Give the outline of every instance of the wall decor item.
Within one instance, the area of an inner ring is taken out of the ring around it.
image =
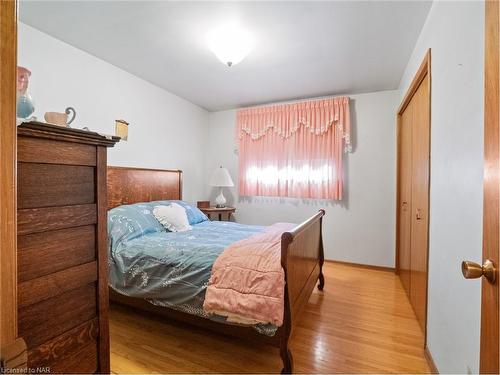
[[[18,118],[26,119],[35,111],[34,103],[31,96],[28,91],[29,79],[31,75],[31,71],[26,68],[18,66],[17,69],[17,105],[16,112]]]
[[[74,108],[72,107],[67,107],[64,113],[54,112],[47,112],[44,114],[44,118],[47,123],[65,127],[69,127],[69,123],[70,125],[74,120],[76,116],[76,112]],[[68,121],[68,117],[71,113],[72,116]]]
[[[116,120],[115,121],[115,135],[126,141],[128,140],[128,127],[129,123],[124,120],[120,119]]]

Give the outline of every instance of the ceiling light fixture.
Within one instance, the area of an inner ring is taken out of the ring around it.
[[[243,60],[253,48],[254,42],[252,37],[249,32],[245,30],[236,24],[229,24],[216,29],[208,35],[208,39],[209,47],[222,63],[230,67],[237,64]]]

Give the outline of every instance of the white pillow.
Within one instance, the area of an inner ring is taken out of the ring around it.
[[[172,203],[167,206],[163,205],[154,207],[153,212],[156,219],[168,230],[172,232],[181,232],[191,230],[192,228],[189,223],[185,209],[177,203]]]

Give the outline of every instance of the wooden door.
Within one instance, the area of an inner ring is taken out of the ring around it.
[[[496,278],[493,282],[484,277],[482,279],[481,328],[481,340],[480,369],[481,373],[499,373],[500,339],[499,316],[500,312],[499,305],[499,294],[498,267],[500,263],[499,250],[499,238],[500,216],[499,200],[500,194],[500,138],[499,134],[500,108],[500,97],[499,93],[500,81],[499,69],[500,37],[500,13],[498,1],[486,1],[485,34],[485,102],[484,133],[484,154],[485,158],[484,177],[483,241],[483,265],[489,259],[496,268]]]
[[[410,299],[421,328],[425,332],[426,322],[427,300],[427,261],[428,257],[429,199],[429,159],[430,151],[429,78],[426,74],[412,98],[413,117],[412,126],[413,130],[412,137],[412,169],[411,217],[410,286]]]
[[[410,103],[400,117],[399,129],[398,172],[399,178],[398,201],[398,246],[399,252],[398,263],[398,272],[405,290],[410,296],[410,277],[411,257],[410,253],[411,239],[411,180],[412,176],[411,172],[412,154],[412,127],[413,117],[412,104]]]
[[[16,175],[16,95],[17,17],[16,11],[17,5],[15,1],[0,1],[0,171],[0,252],[1,256],[0,269],[0,357],[1,367],[13,371],[18,371],[26,368],[27,359],[26,346],[23,340],[18,337],[17,324],[17,282],[16,259]]]
[[[499,237],[500,227],[500,69],[500,7],[498,1],[485,1],[485,77],[484,100],[485,104],[484,119],[484,154],[483,201],[483,260],[482,265],[469,261],[464,261],[461,266],[465,278],[478,278],[482,276],[481,309],[480,367],[480,373],[499,374],[500,370],[500,309],[499,305],[500,295],[499,281],[500,247]]]
[[[398,111],[398,172],[397,250],[397,271],[406,290],[420,325],[425,334],[426,328],[428,264],[429,201],[430,149],[430,51],[429,49]]]

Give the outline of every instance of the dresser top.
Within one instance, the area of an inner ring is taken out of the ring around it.
[[[17,134],[21,136],[35,137],[65,141],[70,142],[90,144],[108,147],[112,147],[121,139],[115,136],[107,137],[95,132],[54,125],[34,121],[32,122],[25,122],[17,127]]]

